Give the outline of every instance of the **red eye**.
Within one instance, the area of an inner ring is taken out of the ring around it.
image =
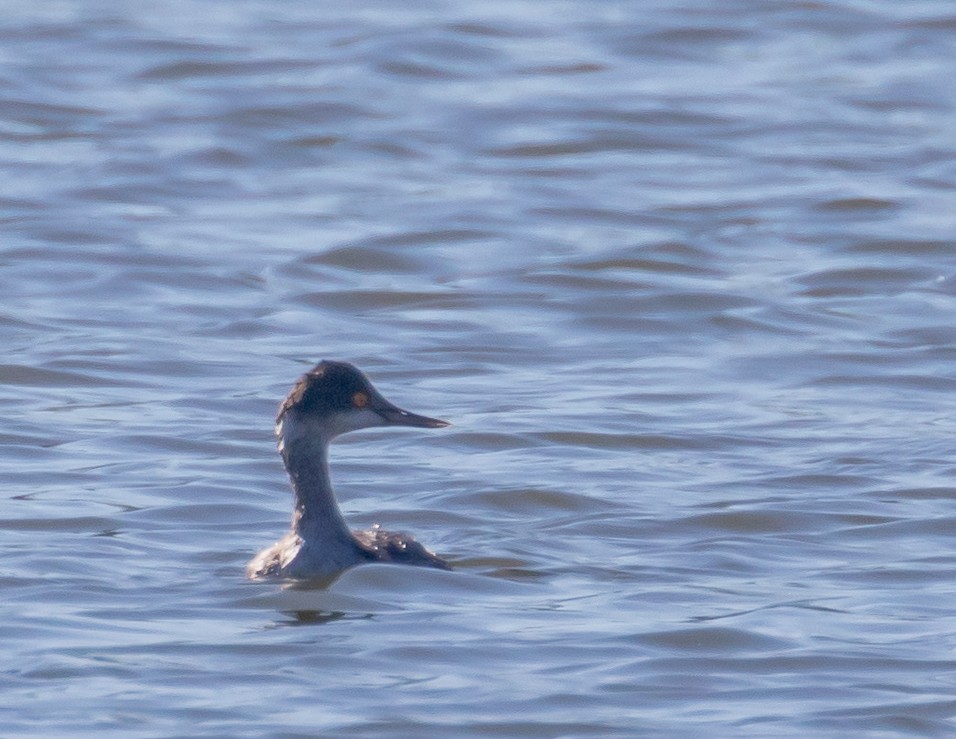
[[[367,394],[363,392],[356,392],[352,397],[352,403],[354,407],[358,408],[362,408],[367,405],[369,400]]]

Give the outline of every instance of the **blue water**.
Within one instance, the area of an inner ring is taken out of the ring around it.
[[[341,7],[292,2],[8,3],[0,20],[0,347],[1,734],[8,736],[347,736],[351,737],[950,736],[956,729],[955,455],[956,175],[956,7],[946,1],[736,2],[354,2]],[[350,524],[408,531],[455,564],[453,573],[382,565],[352,569],[326,589],[245,581],[245,562],[287,530],[292,499],[272,437],[275,408],[297,377],[321,357],[354,361],[395,404],[454,423],[446,430],[374,430],[346,436],[332,448],[333,480]]]

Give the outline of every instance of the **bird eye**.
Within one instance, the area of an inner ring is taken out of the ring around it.
[[[352,397],[352,403],[354,407],[359,408],[364,408],[368,403],[369,399],[367,394],[363,392],[356,392]]]

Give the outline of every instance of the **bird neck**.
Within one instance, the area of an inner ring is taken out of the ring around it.
[[[351,535],[335,499],[329,474],[328,457],[329,440],[318,435],[280,433],[279,449],[293,488],[295,500],[291,530],[307,541],[323,541],[330,542],[342,539],[351,539]]]

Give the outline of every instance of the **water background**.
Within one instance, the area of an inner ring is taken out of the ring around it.
[[[0,17],[0,548],[0,734],[7,736],[347,736],[351,737],[950,736],[956,729],[956,447],[956,6],[948,0],[454,2],[70,2],[10,2]],[[296,377],[322,357],[355,361],[396,404],[454,422],[446,430],[363,431],[333,447],[333,479],[351,524],[409,531],[457,564],[454,573],[385,566],[355,568],[326,590],[288,590],[243,579],[245,562],[287,529],[291,499],[271,433],[275,408]]]

